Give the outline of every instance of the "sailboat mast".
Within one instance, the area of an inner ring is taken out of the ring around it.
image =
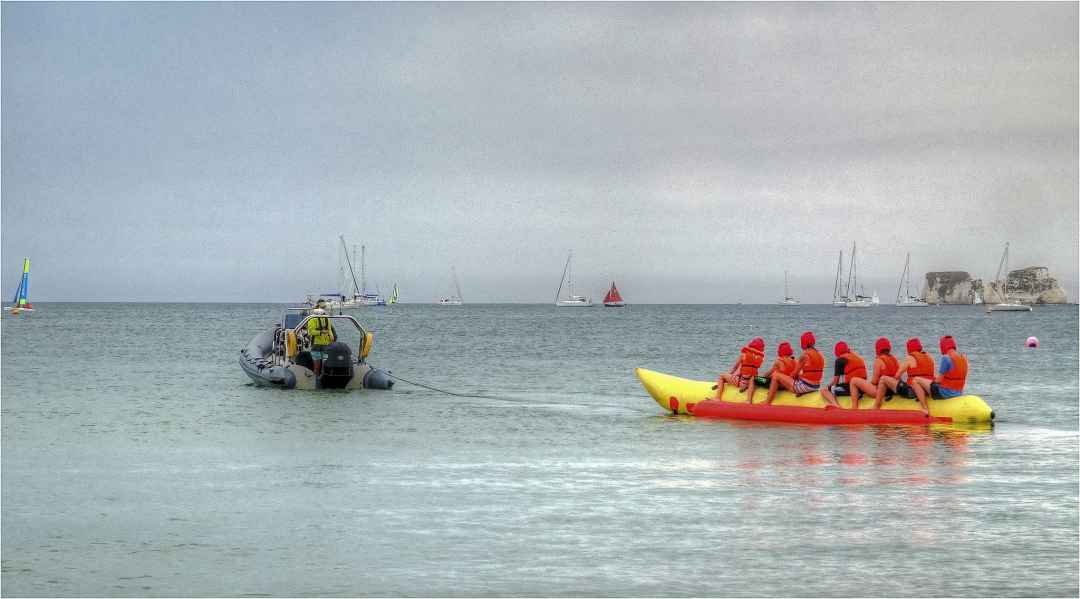
[[[573,299],[574,293],[572,271],[572,262],[571,264],[572,250],[568,259],[568,283],[570,298]]]
[[[564,270],[561,276],[560,281],[555,298],[555,303],[557,304],[559,300],[561,293],[562,286],[566,278],[567,272],[569,268],[570,262],[570,256],[564,266]]]
[[[896,303],[900,303],[903,290],[904,290],[905,280],[905,276],[907,281],[907,295],[910,296],[910,278],[908,274],[909,263],[910,257],[910,253],[908,253],[905,262],[905,266],[898,285],[898,290],[896,298]]]
[[[456,268],[452,265],[452,274],[453,280],[455,287],[456,292],[456,296],[459,301],[464,301],[461,292],[460,287],[456,273]]]
[[[848,276],[847,284],[845,292],[845,296],[849,298],[853,297],[852,294],[853,286],[856,282],[855,277],[855,269],[856,247],[853,241],[853,246]]]
[[[355,273],[352,266],[352,262],[349,260],[348,249],[345,241],[343,235],[338,235],[341,242],[344,255],[349,268],[350,275],[354,284],[354,289],[356,289],[356,282]],[[355,252],[355,245],[354,250]]]
[[[838,258],[838,265],[837,272],[834,284],[834,293],[833,300],[836,301],[839,297],[841,281],[842,277],[842,250],[840,250]]]
[[[1005,248],[1003,259],[1004,264],[1005,268],[1004,272],[1003,293],[1003,302],[1008,302],[1008,297],[1007,293],[1008,285],[1009,271],[1008,264],[1009,242],[1007,242]]]
[[[361,293],[366,294],[366,245],[361,245]]]

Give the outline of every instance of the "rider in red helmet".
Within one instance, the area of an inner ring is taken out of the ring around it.
[[[800,341],[803,351],[798,360],[798,367],[793,375],[789,375],[778,373],[773,374],[765,404],[771,404],[780,386],[799,396],[818,390],[821,381],[824,368],[824,359],[814,346],[816,340],[812,332],[808,331],[802,334]],[[831,404],[836,405],[834,400]]]
[[[746,391],[747,403],[752,403],[755,379],[759,369],[764,360],[765,345],[762,338],[756,337],[750,341],[748,345],[742,348],[740,355],[730,372],[720,374],[717,383],[714,387],[717,391],[716,399],[722,399],[725,385],[729,383],[735,384],[742,391]]]
[[[821,390],[822,397],[828,404],[839,405],[836,396],[841,395],[852,395],[853,380],[865,380],[867,373],[865,361],[860,355],[851,350],[846,342],[840,340],[836,345],[834,351],[836,358],[834,365],[834,375],[829,384]],[[854,395],[851,408],[858,409],[857,401]],[[839,384],[842,377],[843,383]]]
[[[879,385],[882,378],[886,376],[895,377],[899,369],[899,361],[891,353],[891,342],[885,337],[879,337],[875,343],[876,358],[873,367],[873,376],[869,381],[861,380],[853,382],[852,393],[853,400],[858,397],[859,391],[875,396],[874,409],[880,409],[884,396],[884,387]]]
[[[768,371],[761,375],[761,378],[769,380],[775,375],[782,374],[790,377],[795,374],[798,368],[798,363],[794,356],[790,342],[784,341],[779,344],[777,350],[777,358]]]
[[[927,353],[923,352],[921,341],[917,338],[912,338],[907,341],[906,347],[908,354],[900,366],[895,376],[882,376],[879,383],[877,392],[878,396],[883,396],[885,388],[891,389],[894,393],[908,394],[909,389],[913,391],[921,406],[924,413],[929,415],[928,403],[926,398],[929,386],[933,381],[935,368],[933,359]],[[900,380],[904,373],[908,374],[906,382]]]
[[[936,399],[946,399],[963,395],[968,371],[968,361],[966,355],[958,353],[955,340],[952,336],[946,335],[941,338],[939,344],[942,356],[939,365],[939,371],[933,382],[925,387],[932,397]]]

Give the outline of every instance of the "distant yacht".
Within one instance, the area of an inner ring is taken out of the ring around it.
[[[987,312],[1010,311],[1031,311],[1032,307],[1016,302],[1010,302],[1008,295],[1008,265],[1009,243],[1007,243],[994,280],[1001,283],[1001,298],[1004,302],[987,305]],[[1005,278],[1000,277],[1004,268]]]
[[[361,244],[361,277],[358,284],[353,265],[355,258],[355,244],[353,248],[353,260],[349,260],[349,253],[343,236],[339,236],[342,247],[344,259],[343,268],[346,264],[353,283],[353,293],[351,297],[343,293],[340,304],[340,308],[350,308],[366,306],[385,306],[387,301],[378,293],[369,293],[366,288],[366,246]]]
[[[789,271],[785,270],[785,284],[784,297],[783,301],[777,302],[780,305],[793,306],[801,304],[798,299],[793,297],[789,295],[788,280],[788,272]]]
[[[456,269],[453,265],[451,268],[452,275],[452,279],[456,293],[456,295],[452,295],[449,297],[443,298],[438,301],[438,305],[449,306],[459,306],[463,305],[462,293],[461,292],[460,287],[456,273]]]
[[[577,295],[574,294],[572,273],[572,250],[569,254],[559,286],[555,298],[555,305],[558,307],[591,307],[594,305],[591,299],[585,296]],[[565,299],[560,299],[564,281],[568,283],[568,297]]]
[[[878,305],[880,302],[876,292],[871,296],[867,296],[861,293],[862,289],[858,285],[857,279],[856,256],[856,246],[853,241],[853,246],[845,295],[844,307],[849,308],[868,308]]]
[[[905,266],[900,280],[900,284],[898,288],[895,305],[899,307],[927,307],[928,303],[924,297],[917,297],[910,294],[910,253],[908,253],[905,262]]]

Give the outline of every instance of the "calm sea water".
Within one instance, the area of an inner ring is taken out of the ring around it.
[[[560,310],[548,305],[397,306],[356,312],[377,335],[370,362],[429,385],[491,398],[456,398],[403,384],[389,392],[302,392],[254,388],[237,365],[238,350],[277,319],[281,305],[43,304],[30,318],[2,318],[2,594],[6,596],[518,595],[779,596],[1076,596],[1078,592],[1078,396],[1078,307],[1050,306],[1025,314],[986,314],[973,307],[843,310],[825,306],[632,306],[627,309]],[[932,347],[942,333],[954,334],[972,362],[969,388],[985,396],[999,417],[993,430],[754,425],[668,416],[645,394],[632,373],[635,365],[695,378],[714,378],[750,335],[764,336],[771,356],[779,339],[795,340],[809,326],[826,349],[841,337],[867,356],[877,335],[887,334],[898,347],[913,334]],[[1038,351],[1022,347],[1029,334],[1043,341]]]

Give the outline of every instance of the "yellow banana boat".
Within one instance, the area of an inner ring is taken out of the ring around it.
[[[691,380],[637,367],[635,372],[647,391],[662,408],[675,414],[708,415],[738,419],[818,423],[888,423],[891,415],[898,422],[945,422],[975,424],[992,422],[995,414],[980,396],[966,395],[954,398],[929,400],[930,419],[924,419],[918,401],[898,395],[883,403],[881,410],[873,410],[874,397],[860,397],[859,411],[847,409],[851,407],[851,398],[847,396],[837,397],[842,409],[826,409],[826,403],[817,391],[799,396],[787,391],[778,392],[771,406],[763,405],[767,396],[767,387],[756,386],[752,405],[746,403],[746,395],[734,385],[726,385],[723,397],[718,400],[712,382]],[[910,414],[915,411],[922,419],[914,419]],[[796,408],[785,410],[770,410],[774,407]],[[710,402],[700,409],[695,408],[704,402]]]

